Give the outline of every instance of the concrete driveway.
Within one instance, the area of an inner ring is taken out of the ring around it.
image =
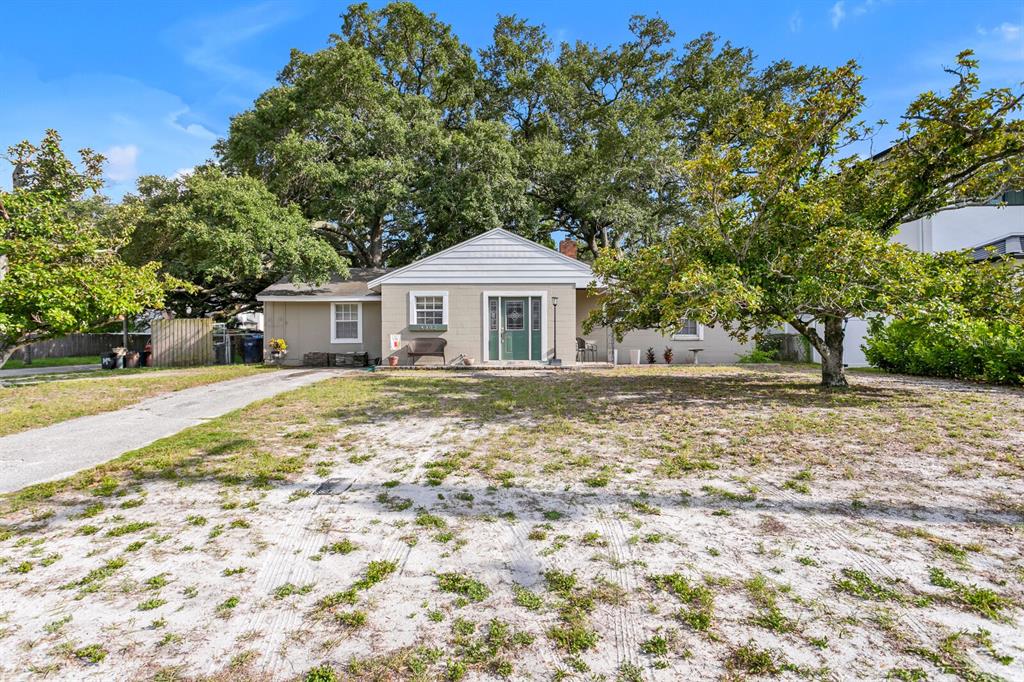
[[[128,408],[70,420],[42,428],[22,432],[0,438],[0,493],[14,491],[29,485],[61,478],[104,462],[195,425],[243,407],[253,402],[352,371],[323,369],[309,370],[298,369],[261,373],[254,376],[191,388],[150,398]]]

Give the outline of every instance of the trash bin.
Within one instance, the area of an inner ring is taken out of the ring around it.
[[[632,349],[628,352],[630,352],[630,363],[634,365],[640,365],[640,356],[641,352],[638,348],[634,350]]]
[[[261,363],[263,360],[263,336],[259,334],[252,334],[244,336],[242,344],[243,350],[243,359],[244,363],[249,364]]]
[[[128,351],[124,357],[124,367],[129,368],[136,368],[140,366],[140,353],[136,351]]]
[[[118,355],[112,352],[108,352],[100,355],[102,369],[107,369],[111,370],[117,368],[118,360]]]

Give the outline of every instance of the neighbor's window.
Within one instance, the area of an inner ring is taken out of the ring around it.
[[[448,324],[447,305],[447,292],[424,292],[410,292],[410,308],[409,323],[413,325],[428,325],[435,326]]]
[[[672,337],[675,340],[700,340],[702,337],[702,330],[701,326],[697,321],[688,319],[683,321],[679,329]]]
[[[361,343],[361,303],[334,303],[333,308],[333,343],[348,342]]]

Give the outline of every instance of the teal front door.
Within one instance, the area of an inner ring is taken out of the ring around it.
[[[530,356],[530,338],[528,302],[527,298],[503,298],[501,300],[501,360],[528,360]]]

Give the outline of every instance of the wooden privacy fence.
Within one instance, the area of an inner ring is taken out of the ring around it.
[[[194,319],[188,318],[154,320],[151,324],[151,338],[154,366],[163,367],[173,367],[207,365],[214,363],[213,326],[213,319],[205,318]]]
[[[24,361],[35,359],[75,356],[97,356],[123,344],[122,333],[82,333],[33,343],[16,351],[12,357]],[[149,340],[149,334],[129,333],[129,350],[142,351]]]

